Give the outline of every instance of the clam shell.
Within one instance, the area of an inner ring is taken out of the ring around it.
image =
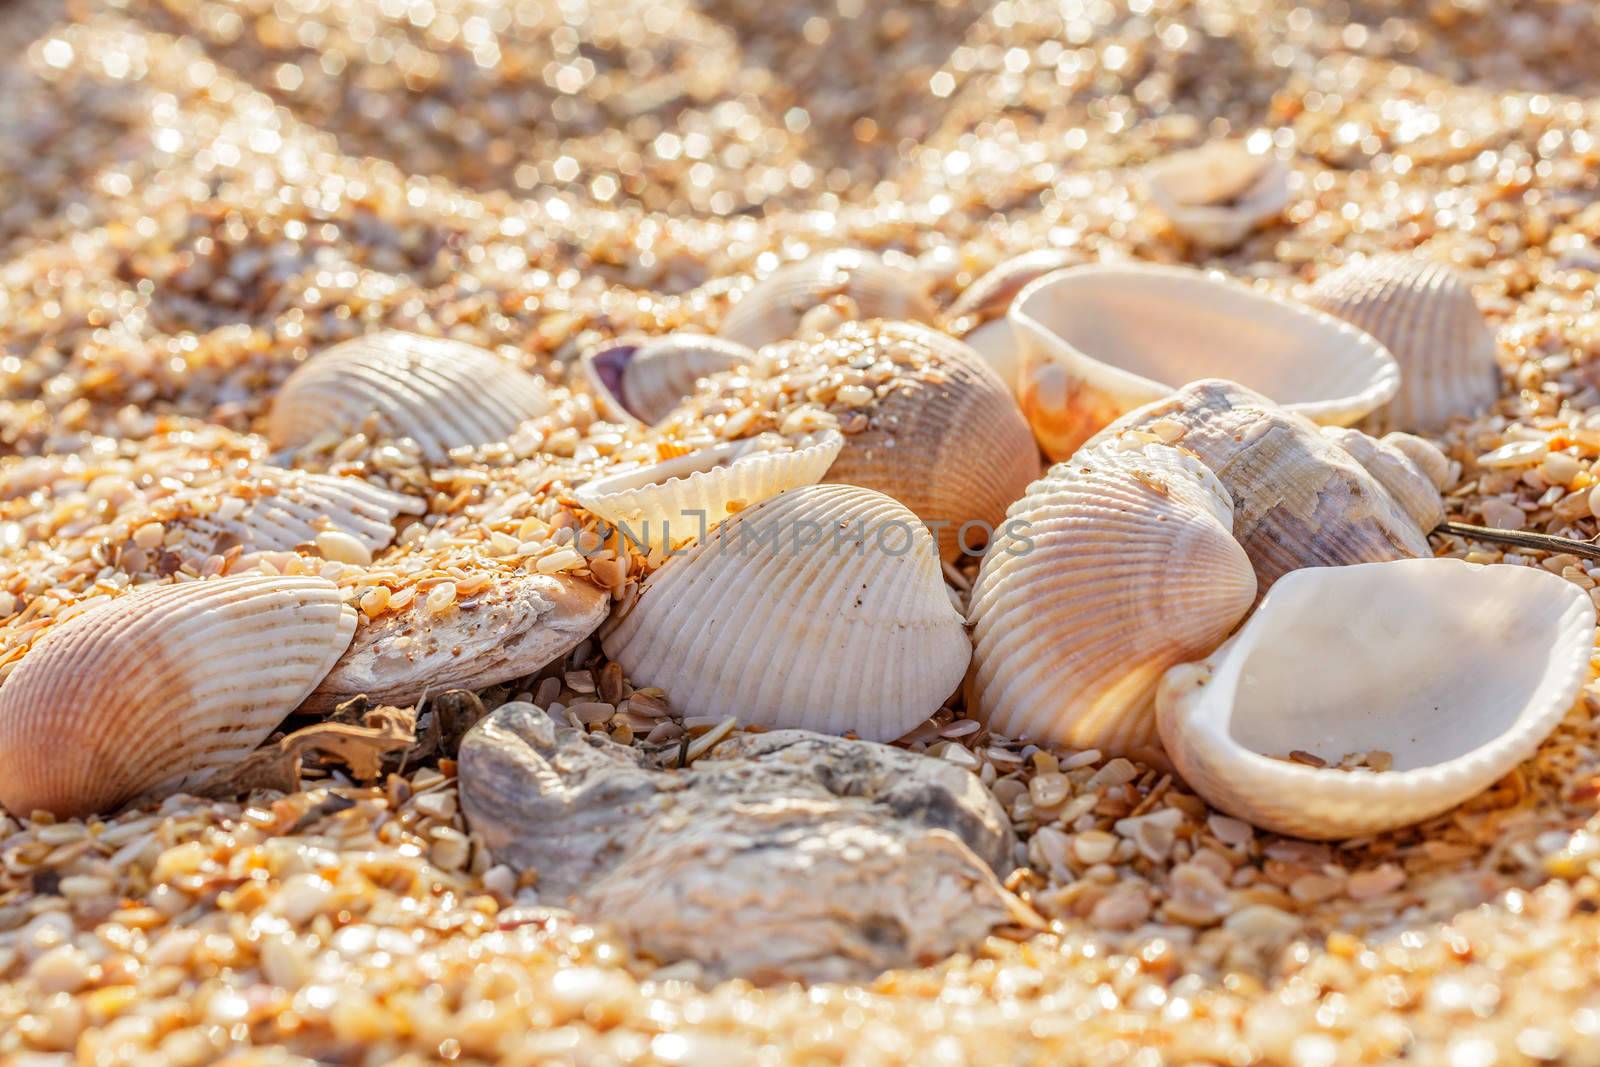
[[[1167,752],[1186,781],[1214,806],[1265,829],[1308,838],[1337,839],[1374,833],[1431,818],[1479,793],[1528,758],[1561,721],[1589,677],[1596,618],[1594,605],[1582,589],[1536,567],[1480,566],[1453,559],[1426,559],[1296,572],[1279,581],[1241,631],[1202,662],[1175,667],[1163,681],[1158,698],[1160,732]],[[1334,766],[1351,753],[1382,751],[1393,756],[1393,770],[1340,771],[1284,762],[1281,758],[1300,749]]]
[[[1235,383],[1208,379],[1184,387],[1167,399],[1130,412],[1085,447],[1088,452],[1108,445],[1132,431],[1189,451],[1214,472],[1230,494],[1234,504],[1233,531],[1255,567],[1259,589],[1264,592],[1284,573],[1303,567],[1345,565],[1431,555],[1425,532],[1370,473],[1308,420]]]
[[[1466,281],[1451,267],[1419,256],[1385,255],[1352,263],[1320,279],[1309,292],[1308,303],[1366,331],[1390,350],[1402,370],[1400,388],[1387,405],[1375,412],[1363,427],[1374,434],[1389,430],[1438,431],[1458,417],[1478,415],[1493,405],[1500,392],[1500,373],[1496,358],[1497,346]]]
[[[125,595],[57,625],[30,650],[0,690],[0,804],[18,816],[42,809],[64,818],[109,812],[132,800],[196,787],[250,754],[316,685],[350,643],[357,619],[333,583],[317,577],[245,576],[161,586]]]
[[[1241,140],[1222,140],[1165,157],[1147,168],[1146,181],[1151,199],[1178,232],[1197,245],[1217,251],[1237,246],[1256,227],[1280,214],[1290,201],[1289,170],[1281,161],[1268,154],[1251,152]]]
[[[413,438],[427,463],[443,463],[452,448],[482,445],[503,440],[525,420],[548,412],[550,405],[543,382],[491,352],[470,344],[389,330],[341,342],[309,360],[286,379],[272,405],[266,432],[274,448],[292,448],[360,431],[369,418],[375,420],[377,432],[386,438]]]
[[[424,591],[401,611],[388,613],[361,626],[348,650],[304,703],[307,710],[323,711],[363,693],[374,703],[413,704],[427,693],[439,693],[456,688],[479,689],[529,675],[571,650],[597,629],[609,613],[609,594],[586,581],[561,575],[515,574],[498,576],[483,592],[462,599],[440,613],[430,611]]]
[[[1356,429],[1328,427],[1323,432],[1360,463],[1382,486],[1423,531],[1430,531],[1444,519],[1445,511],[1441,493],[1429,473],[1411,458],[1411,453],[1434,447],[1419,438],[1392,433],[1380,441]],[[1410,437],[1406,450],[1396,448],[1392,439]],[[1447,463],[1442,454],[1434,449],[1440,461]],[[1429,463],[1429,468],[1436,471],[1437,465]]]
[[[650,550],[658,544],[668,547],[699,536],[736,512],[786,490],[819,482],[845,445],[839,432],[829,430],[798,440],[792,450],[772,451],[761,437],[720,444],[642,468],[608,475],[579,486],[575,494],[580,504]]]
[[[1063,249],[1043,248],[1021,254],[1000,263],[968,286],[950,307],[946,319],[948,332],[960,338],[981,355],[1014,392],[1017,388],[1021,364],[1021,353],[1005,314],[1015,297],[1027,284],[1048,273],[1070,266],[1080,257]]]
[[[912,272],[891,266],[872,253],[847,248],[828,251],[782,266],[759,282],[732,307],[718,332],[720,337],[754,348],[800,335],[803,318],[825,304],[836,314],[824,316],[818,327],[824,331],[842,320],[889,319],[936,323],[939,317],[922,281]]]
[[[604,649],[637,685],[661,687],[686,716],[737,716],[742,722],[839,734],[850,730],[869,740],[890,741],[923,722],[958,688],[972,653],[960,616],[950,603],[932,538],[909,509],[882,494],[851,486],[825,484],[788,490],[730,518],[716,533],[667,563],[647,580],[633,608],[604,640]]]
[[[1191,381],[1214,376],[1238,382],[1323,425],[1352,425],[1394,396],[1399,386],[1399,368],[1380,343],[1339,319],[1196,270],[1144,264],[1082,266],[1048,275],[1027,286],[1008,312],[1023,356],[1019,393],[1020,404],[1048,456],[1066,458],[1093,433],[1124,412],[1160,398]]]
[[[1153,692],[1166,669],[1214,649],[1244,616],[1256,598],[1256,579],[1249,560],[1231,533],[1233,508],[1227,491],[1209,469],[1177,448],[1129,441],[1056,465],[1011,509],[1005,532],[989,548],[973,590],[969,615],[975,646],[968,705],[998,733],[1037,741],[1122,754],[1155,741]]]
[[[694,393],[697,382],[706,376],[752,363],[756,354],[745,346],[726,339],[682,332],[663,337],[619,340],[586,354],[582,362],[589,383],[597,395],[600,413],[610,421],[653,425],[663,420],[683,400]]]

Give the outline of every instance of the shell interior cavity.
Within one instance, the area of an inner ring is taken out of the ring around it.
[[[753,363],[756,354],[746,346],[723,338],[684,333],[657,338],[623,340],[595,350],[583,359],[590,385],[595,389],[602,415],[613,421],[655,425],[695,390],[696,383],[707,376]]]
[[[874,319],[913,320],[930,324],[938,321],[938,311],[927,294],[923,280],[910,271],[889,264],[873,253],[847,248],[828,251],[782,266],[756,284],[731,308],[719,331],[720,337],[754,348],[807,333],[825,332],[842,321]]]
[[[1289,169],[1279,160],[1266,153],[1252,152],[1241,140],[1222,140],[1165,157],[1147,168],[1146,179],[1152,200],[1179,233],[1202,247],[1221,250],[1239,244],[1256,227],[1280,214],[1290,201]]]
[[[1017,390],[1021,361],[1021,353],[1005,314],[1018,293],[1028,284],[1043,275],[1072,265],[1077,255],[1064,249],[1042,248],[1018,255],[999,264],[973,282],[950,307],[947,316],[950,333],[960,337],[988,363],[1013,392]]]
[[[1378,832],[1431,818],[1479,793],[1528,757],[1558,725],[1589,678],[1596,613],[1584,590],[1537,567],[1471,564],[1455,559],[1423,559],[1300,571],[1279,581],[1239,633],[1201,662],[1177,666],[1164,678],[1158,698],[1159,727],[1166,751],[1184,778],[1212,805],[1266,829],[1308,838],[1337,839]]]
[[[311,358],[285,381],[272,405],[267,434],[274,448],[298,448],[316,443],[333,445],[372,422],[379,436],[410,439],[416,442],[423,460],[442,464],[452,448],[484,445],[503,440],[525,420],[547,413],[551,405],[543,381],[487,350],[467,343],[387,330],[343,342]]]
[[[854,486],[824,484],[787,490],[731,517],[711,536],[672,559],[646,581],[633,608],[604,640],[604,649],[637,685],[663,687],[675,708],[690,716],[736,716],[743,722],[837,734],[853,731],[864,739],[888,742],[930,717],[959,686],[972,653],[961,618],[947,595],[933,539],[913,513],[887,496]]]
[[[1019,400],[1031,426],[1051,459],[1065,458],[1097,430],[1130,409],[1162,397],[1189,382],[1212,376],[1238,382],[1317,422],[1332,425],[1352,425],[1394,396],[1401,380],[1395,360],[1376,340],[1339,319],[1197,270],[1144,264],[1080,266],[1045,276],[1026,287],[1008,312],[1022,353]]]
[[[20,817],[42,808],[64,818],[109,812],[134,799],[195,787],[246,757],[316,687],[351,642],[357,617],[332,581],[308,576],[242,576],[153,587],[123,596],[56,625],[25,657],[0,691],[0,804]]]

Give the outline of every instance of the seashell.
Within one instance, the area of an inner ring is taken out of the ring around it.
[[[672,559],[646,581],[633,608],[602,643],[635,684],[660,687],[686,716],[735,716],[746,723],[838,734],[851,731],[868,740],[888,741],[903,735],[934,713],[961,682],[972,652],[960,617],[947,595],[933,539],[909,509],[884,495],[854,486],[824,484],[788,490],[732,517],[712,536]]]
[[[1051,274],[1027,286],[1008,312],[1024,358],[1018,400],[1046,453],[1056,460],[1069,455],[1089,436],[1121,414],[1197,379],[1215,377],[1237,382],[1320,424],[1353,425],[1393,396],[1400,384],[1396,362],[1374,339],[1339,319],[1193,269],[1139,264],[1085,266]]]
[[[1018,255],[1002,262],[974,281],[950,306],[946,318],[948,332],[961,339],[981,355],[1012,390],[1016,391],[1021,362],[1021,354],[1005,314],[1015,297],[1026,285],[1045,274],[1071,266],[1079,257],[1064,249],[1042,248]]]
[[[45,809],[62,818],[110,812],[137,798],[192,789],[252,752],[321,680],[351,641],[357,619],[334,583],[317,577],[243,576],[147,588],[119,598],[58,624],[27,653],[0,691],[0,804],[18,816]]]
[[[1405,432],[1392,432],[1382,436],[1383,443],[1405,455],[1424,475],[1436,489],[1443,490],[1452,484],[1460,474],[1459,464],[1449,458],[1436,446],[1420,437]]]
[[[1401,369],[1400,389],[1387,405],[1375,411],[1362,427],[1376,434],[1392,429],[1423,432],[1442,430],[1456,417],[1478,415],[1492,406],[1500,393],[1500,372],[1496,357],[1497,344],[1465,280],[1450,266],[1418,256],[1384,255],[1352,263],[1318,280],[1308,294],[1308,304],[1360,327],[1389,349]]]
[[[415,440],[426,463],[443,463],[452,448],[477,446],[503,440],[526,419],[546,413],[551,406],[542,381],[489,351],[469,344],[396,331],[384,331],[337,344],[306,362],[285,381],[273,403],[266,430],[273,448],[301,447],[329,436],[357,433],[372,418],[380,436]]]
[[[1527,759],[1558,725],[1588,679],[1597,614],[1584,590],[1536,567],[1470,564],[1457,559],[1424,559],[1300,571],[1279,581],[1239,633],[1201,662],[1175,667],[1163,680],[1158,696],[1158,721],[1166,751],[1187,782],[1213,806],[1265,829],[1308,838],[1337,839],[1374,833],[1429,819],[1474,796]],[[1352,753],[1385,753],[1393,769],[1333,770]],[[1306,752],[1329,765],[1323,768],[1282,761],[1291,752]]]
[[[641,468],[606,475],[580,486],[575,494],[581,505],[649,548],[674,545],[700,536],[734,513],[788,489],[820,482],[845,445],[840,433],[828,429],[792,443],[772,434],[717,445]]]
[[[326,711],[359,694],[376,703],[411,705],[427,694],[457,688],[480,689],[532,674],[578,645],[598,628],[610,611],[609,593],[584,580],[563,575],[501,574],[479,594],[437,605],[427,592],[419,592],[406,608],[379,616],[362,626],[348,650],[304,703],[306,710]]]
[[[969,615],[975,647],[967,704],[999,734],[1120,754],[1153,743],[1156,733],[1152,698],[1166,669],[1214,649],[1249,610],[1256,596],[1256,576],[1244,551],[1232,535],[1233,507],[1228,492],[1206,466],[1178,449],[1160,444],[1139,444],[1131,437],[1051,468],[1011,510],[1004,531],[989,548],[972,593]]]
[[[1423,454],[1422,449],[1431,449],[1440,463],[1449,464],[1443,454],[1426,441],[1406,434],[1388,434],[1381,441],[1356,429],[1325,427],[1324,433],[1358,461],[1379,483],[1424,532],[1433,530],[1444,519],[1445,511],[1439,486],[1426,471],[1413,460],[1412,454]],[[1406,449],[1397,448],[1392,439],[1409,438]],[[1437,471],[1439,464],[1428,462],[1429,470]]]
[[[1211,250],[1225,250],[1241,243],[1252,230],[1280,214],[1290,201],[1289,169],[1271,154],[1251,152],[1241,140],[1224,140],[1167,156],[1146,168],[1146,181],[1152,201],[1178,232],[1195,244]]]
[[[811,319],[805,332],[825,332],[841,321],[873,319],[913,320],[930,324],[938,321],[938,313],[920,279],[911,272],[888,264],[876,254],[845,248],[828,251],[782,266],[755,285],[732,307],[718,332],[720,337],[754,348],[802,334],[802,320]],[[812,314],[823,306],[833,313]]]
[[[1231,381],[1207,380],[1188,385],[1168,398],[1130,412],[1085,446],[1085,452],[1111,445],[1132,431],[1191,452],[1217,475],[1234,500],[1233,532],[1254,565],[1259,589],[1264,593],[1283,573],[1303,567],[1344,565],[1432,555],[1423,529],[1352,456],[1322,434],[1312,422]]]
[[[671,410],[694,392],[697,381],[712,374],[752,363],[756,353],[743,345],[722,338],[686,333],[659,337],[617,341],[587,354],[582,361],[587,378],[596,395],[601,415],[610,421],[653,425],[663,420]]]

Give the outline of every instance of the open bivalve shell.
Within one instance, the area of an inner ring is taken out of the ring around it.
[[[251,753],[322,679],[350,643],[357,617],[333,582],[317,577],[245,576],[167,585],[128,594],[59,624],[27,653],[0,691],[0,805],[19,817],[43,809],[63,818],[110,812],[132,800],[196,787]]]
[[[1188,450],[1217,475],[1233,499],[1233,531],[1255,568],[1259,590],[1264,593],[1281,575],[1298,568],[1376,562],[1431,555],[1424,528],[1353,455],[1328,438],[1310,421],[1233,382],[1210,380],[1192,383],[1163,400],[1130,412],[1085,446],[1085,452],[1113,445],[1131,433]]]
[[[595,390],[601,415],[610,421],[654,425],[666,417],[677,405],[694,392],[697,381],[710,375],[753,363],[756,354],[746,346],[730,340],[697,334],[682,333],[656,338],[622,339],[585,354],[582,363],[590,385]]]
[[[989,547],[972,594],[969,615],[976,649],[968,703],[994,730],[1007,736],[1121,754],[1155,742],[1154,690],[1166,669],[1215,648],[1244,616],[1256,598],[1256,579],[1249,560],[1231,533],[1234,512],[1227,490],[1205,466],[1179,449],[1128,438],[1055,466],[1012,508],[1003,534]]]
[[[921,278],[909,271],[890,265],[878,256],[861,250],[844,248],[827,251],[778,268],[745,293],[729,312],[718,332],[720,337],[754,348],[807,333],[825,332],[843,321],[874,319],[914,320],[925,323],[938,322],[938,313]]]
[[[1279,581],[1239,633],[1201,662],[1176,667],[1164,678],[1158,697],[1159,725],[1166,752],[1187,782],[1213,806],[1265,829],[1306,838],[1337,839],[1379,832],[1429,819],[1474,796],[1528,758],[1561,721],[1589,676],[1597,613],[1585,590],[1539,568],[1504,565],[1480,566],[1453,559],[1426,559],[1299,571]],[[1354,770],[1335,769],[1353,761],[1368,765]]]
[[[1043,248],[1023,253],[1002,262],[974,281],[949,307],[946,317],[947,331],[977,351],[1014,393],[1017,389],[1021,364],[1021,354],[1006,313],[1016,296],[1026,285],[1048,273],[1074,265],[1082,256],[1063,249]]]
[[[839,734],[851,731],[868,740],[888,741],[903,735],[933,714],[960,684],[972,652],[962,621],[946,591],[934,544],[926,529],[906,507],[879,493],[852,486],[824,484],[790,490],[729,518],[715,534],[669,562],[646,581],[633,608],[604,640],[604,648],[636,685],[661,687],[685,716],[738,717],[742,722]]]
[[[1362,328],[1389,349],[1401,368],[1401,387],[1387,405],[1374,412],[1364,427],[1377,434],[1392,429],[1427,432],[1444,429],[1454,418],[1478,415],[1492,406],[1500,392],[1500,373],[1496,357],[1497,345],[1465,280],[1450,266],[1418,256],[1385,255],[1354,262],[1318,280],[1308,295],[1309,304]]]
[[[547,413],[551,405],[542,381],[491,352],[470,344],[387,330],[342,342],[311,358],[286,379],[272,405],[266,432],[274,448],[295,448],[318,442],[336,443],[345,436],[362,430],[370,418],[381,437],[414,439],[425,462],[442,464],[452,448],[483,445],[503,440],[525,420]]]
[[[1053,460],[1067,457],[1092,434],[1123,413],[1160,398],[1191,381],[1215,377],[1235,381],[1318,423],[1351,426],[1394,396],[1401,380],[1394,358],[1371,336],[1331,316],[1194,269],[1140,264],[1084,266],[1050,274],[1027,286],[1008,312],[1022,353],[1018,402],[1045,451]]]
[[[597,478],[579,487],[574,494],[581,505],[653,551],[656,547],[671,548],[687,540],[696,539],[734,513],[788,489],[814,484],[822,479],[843,448],[844,438],[836,431],[827,429],[792,442],[773,433],[716,445],[658,463]]]
[[[1219,251],[1238,245],[1256,227],[1280,215],[1290,200],[1289,168],[1271,154],[1253,152],[1240,140],[1222,140],[1165,157],[1148,167],[1145,176],[1152,201],[1180,234],[1201,247]]]

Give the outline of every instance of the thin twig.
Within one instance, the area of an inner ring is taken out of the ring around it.
[[[1600,546],[1590,542],[1553,535],[1506,530],[1448,521],[1438,525],[1432,532],[1436,534],[1452,535],[1482,541],[1491,542],[1555,553],[1569,553],[1587,558],[1600,560]]]

